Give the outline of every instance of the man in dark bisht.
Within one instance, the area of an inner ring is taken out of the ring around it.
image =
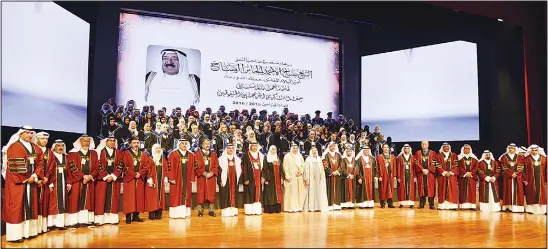
[[[316,112],[315,110],[315,115],[316,115],[312,120],[312,124],[317,125],[323,125],[324,122],[323,118],[320,117],[321,111],[317,110]]]
[[[106,125],[107,124],[109,119],[114,116],[114,113],[111,106],[107,103],[104,103],[102,106],[101,110],[98,112],[100,113],[102,117],[102,121],[101,123],[102,125]]]
[[[114,136],[115,133],[118,128],[119,130],[119,126],[116,123],[116,121],[114,117],[110,117],[108,121],[108,122],[103,125],[102,125],[100,134],[99,138],[102,139],[110,136]]]

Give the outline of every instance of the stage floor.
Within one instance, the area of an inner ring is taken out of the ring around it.
[[[241,212],[238,217],[198,217],[194,210],[192,218],[174,220],[167,218],[167,211],[161,221],[146,220],[142,223],[125,224],[120,214],[121,222],[119,226],[109,225],[92,228],[86,227],[63,231],[55,230],[18,244],[7,243],[2,235],[2,247],[29,247],[34,248],[57,247],[92,247],[115,248],[136,247],[149,248],[184,247],[204,248],[209,247],[388,247],[493,247],[546,248],[546,215],[540,215],[501,213],[485,213],[477,211],[443,211],[424,209],[379,209],[378,204],[374,210],[346,210],[334,212],[264,214],[260,216],[246,216]],[[142,219],[148,215],[142,214]]]

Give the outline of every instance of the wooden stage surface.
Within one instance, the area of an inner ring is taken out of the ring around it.
[[[29,247],[34,248],[57,247],[93,247],[116,248],[134,247],[149,248],[182,247],[204,248],[209,247],[367,247],[491,247],[546,248],[546,215],[502,213],[487,213],[476,211],[443,211],[424,209],[394,208],[379,209],[378,204],[374,209],[360,209],[331,212],[264,214],[260,216],[246,216],[241,212],[238,217],[198,217],[195,210],[191,219],[168,219],[166,211],[162,220],[151,221],[147,219],[142,223],[124,224],[124,215],[120,215],[121,222],[118,226],[108,225],[92,228],[83,227],[75,230],[55,230],[18,244],[7,243],[2,235],[2,247]],[[148,215],[142,214],[142,219]]]

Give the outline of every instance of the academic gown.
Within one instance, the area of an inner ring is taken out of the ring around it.
[[[210,203],[215,204],[216,200],[217,180],[218,175],[219,171],[219,160],[216,153],[212,151],[207,155],[201,150],[195,153],[196,162],[198,166],[195,173],[197,177],[197,201],[199,205],[201,205],[207,202]],[[203,175],[205,173],[212,173],[213,177],[207,178]]]
[[[95,223],[101,225],[106,223],[109,224],[115,224],[119,222],[118,214],[119,210],[120,194],[121,184],[123,181],[122,173],[124,169],[124,155],[119,149],[113,149],[111,153],[105,148],[100,151],[100,155],[98,171],[98,176],[95,189]],[[112,182],[107,182],[108,176],[112,176],[113,180]]]
[[[436,155],[436,164],[438,176],[438,209],[457,209],[459,201],[458,194],[458,184],[457,177],[459,173],[458,162],[458,158],[456,154],[451,151],[446,158],[445,153],[441,152]],[[455,174],[451,176],[443,176],[442,173],[446,171]]]
[[[43,155],[41,149],[32,143],[30,152],[19,140],[10,146],[7,151],[7,165],[5,181],[4,199],[2,202],[2,221],[6,222],[6,241],[13,241],[38,235],[37,221],[38,217],[38,194],[36,181],[43,178],[44,174],[43,163]],[[32,175],[35,179],[35,183],[30,184],[25,183]]]
[[[262,175],[265,180],[264,188],[263,193],[263,197],[264,209],[265,213],[277,213],[281,212],[281,206],[283,202],[282,182],[285,176],[284,171],[280,164],[280,160],[278,157],[276,161],[268,162],[265,156],[265,160],[263,163]]]
[[[318,151],[318,155],[322,155],[322,147],[318,139],[314,140],[308,139],[304,142],[304,153],[305,155],[309,155],[312,148],[316,148]]]
[[[501,210],[499,198],[499,191],[498,182],[496,179],[498,179],[501,173],[501,168],[497,161],[492,159],[488,162],[484,160],[478,162],[477,172],[479,179],[479,193],[480,211],[491,212],[497,212]],[[495,182],[491,182],[485,179],[490,178],[495,177]]]
[[[130,214],[135,212],[140,213],[145,212],[145,190],[148,171],[154,164],[146,152],[139,150],[135,152],[131,149],[123,152],[124,171],[123,180],[123,214]],[[136,178],[136,173],[140,173],[140,177]]]
[[[375,197],[374,188],[374,179],[378,174],[378,166],[374,157],[362,155],[357,157],[356,164],[356,171],[357,169],[356,180],[357,183],[356,188],[356,202],[359,208],[370,208],[374,207],[374,201]],[[361,183],[358,181],[361,180]]]
[[[523,182],[523,173],[525,161],[523,156],[518,155],[516,154],[512,159],[508,154],[504,154],[499,160],[503,171],[503,205],[502,209],[504,210],[508,209],[513,212],[525,212],[525,200]],[[513,179],[512,175],[516,173],[517,177]]]
[[[187,149],[184,154],[178,149],[176,149],[169,154],[168,159],[168,172],[169,170],[168,179],[170,182],[175,180],[175,184],[170,184],[170,199],[169,218],[189,218],[191,215],[192,184],[194,182],[196,177],[195,172],[197,165],[194,154]]]
[[[342,163],[342,158],[340,154],[336,152],[332,154],[331,152],[327,152],[323,160],[324,169],[326,176],[327,191],[328,205],[330,211],[335,210],[342,210],[341,204],[342,182],[343,180],[340,175],[336,175],[332,175],[334,171],[338,171],[341,175],[342,171],[340,166]]]
[[[379,154],[376,158],[377,163],[379,168],[378,175],[379,189],[378,187],[379,193],[379,199],[382,201],[393,198],[394,184],[394,178],[396,174],[396,157],[391,154],[387,157],[383,154]]]
[[[342,170],[341,178],[342,176],[341,197],[341,208],[354,208],[356,194],[357,184],[357,175],[358,173],[356,167],[356,162],[355,158],[344,157],[342,160],[341,168]]]
[[[427,197],[431,198],[435,197],[435,190],[436,182],[435,184],[436,176],[436,170],[435,161],[436,153],[430,149],[426,155],[421,149],[415,153],[416,164],[417,162],[416,169],[418,195],[418,197]],[[426,176],[422,171],[423,169],[427,169],[429,171]]]
[[[398,181],[397,191],[399,204],[405,206],[410,206],[414,205],[416,191],[415,193],[416,166],[416,162],[415,157],[410,153],[407,158],[402,154],[397,157],[396,178]]]
[[[220,177],[218,178],[220,186],[219,187],[219,194],[220,202],[219,200],[222,216],[224,217],[237,216],[238,214],[237,203],[238,205],[238,199],[239,185],[242,184],[242,178],[240,177],[242,172],[241,164],[241,160],[235,156],[231,159],[227,158],[229,157],[220,158],[219,162],[220,172]]]
[[[55,156],[49,158],[46,176],[49,180],[47,186],[49,190],[48,212],[48,227],[55,227],[59,228],[67,226],[68,196],[66,186],[68,183],[68,159],[67,155],[62,155],[60,160]]]
[[[82,151],[70,152],[68,156],[69,160],[69,169],[68,180],[72,187],[70,191],[69,190],[68,225],[70,226],[78,224],[90,224],[94,222],[95,196],[95,182],[97,181],[98,173],[98,156],[96,151],[92,150],[88,150],[85,154]],[[93,178],[84,185],[84,175],[89,175]]]
[[[39,206],[38,229],[38,233],[47,232],[48,222],[49,196],[49,177],[45,176],[48,178],[48,183],[44,184],[42,180],[39,180],[39,185],[43,185],[37,187],[38,194],[39,198]],[[41,148],[43,153],[43,164],[44,168],[43,171],[46,176],[50,165],[50,161],[54,160],[53,153],[52,151],[45,148]],[[44,149],[46,150],[44,153]]]
[[[464,157],[459,160],[459,183],[458,181],[459,189],[459,204],[461,209],[476,209],[477,182],[477,166],[478,160],[474,158],[470,157]],[[471,177],[464,177],[464,175],[469,172],[471,173]]]
[[[144,131],[140,131],[138,136],[140,141],[144,143],[144,148],[150,155],[152,152],[152,146],[157,143],[158,143],[158,136],[152,132],[151,132],[147,134]]]
[[[168,161],[162,154],[160,158],[157,162],[151,157],[152,163],[147,176],[147,181],[145,189],[145,212],[152,212],[158,210],[168,210],[167,207],[165,197],[166,197],[165,188],[166,184],[168,184],[168,175],[169,171],[168,166]],[[151,188],[149,184],[150,183],[154,184]]]
[[[252,156],[250,151],[244,154],[242,162],[242,180],[244,184],[244,210],[246,215],[258,215],[262,214],[261,197],[261,180],[262,176],[261,172],[263,167],[264,157],[262,153],[258,152],[256,157]],[[249,180],[248,184],[244,183]]]
[[[185,134],[184,138],[190,143],[190,148],[187,149],[191,151],[194,152],[199,149],[201,148],[201,144],[204,138],[203,134],[200,133],[200,132],[197,134],[189,133]]]
[[[212,139],[212,144],[214,149],[217,154],[218,155],[222,155],[222,154],[226,148],[227,145],[232,141],[232,137],[229,133],[225,133],[225,134],[220,133],[216,135],[215,135],[213,141]]]
[[[524,159],[525,161],[524,180],[528,183],[526,187],[526,199],[527,201],[526,212],[536,214],[547,214],[546,203],[546,193],[547,171],[547,157],[540,155],[536,158],[530,155]]]

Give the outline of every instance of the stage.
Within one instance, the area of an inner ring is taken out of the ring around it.
[[[198,217],[195,210],[191,219],[170,220],[165,212],[162,220],[151,221],[147,219],[142,223],[124,224],[124,215],[120,215],[121,222],[118,226],[108,225],[92,228],[83,227],[75,230],[55,230],[18,244],[7,243],[2,235],[2,247],[44,248],[49,247],[92,247],[115,248],[136,247],[149,248],[186,247],[200,248],[213,247],[391,247],[495,247],[546,248],[546,215],[502,213],[485,213],[477,211],[443,211],[424,209],[380,209],[377,204],[376,209],[368,210],[357,209],[333,212],[264,214],[260,216],[245,216],[242,209],[238,217]],[[148,215],[142,214],[142,219]]]

